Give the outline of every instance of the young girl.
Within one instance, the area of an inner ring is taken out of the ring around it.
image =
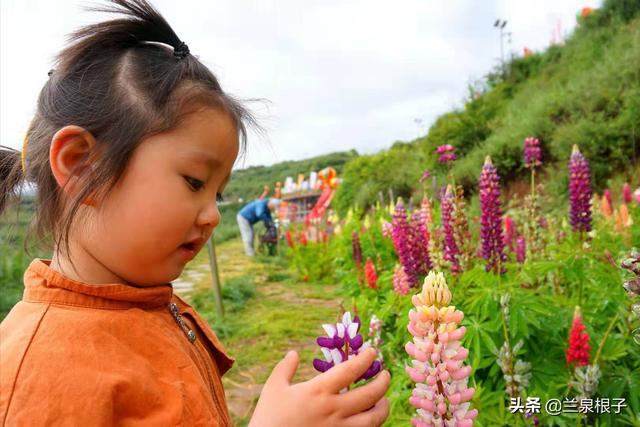
[[[24,295],[0,325],[0,420],[2,425],[197,425],[230,426],[221,377],[234,363],[205,321],[172,291],[171,283],[203,246],[221,219],[217,205],[246,135],[245,126],[252,119],[242,105],[223,92],[215,76],[192,54],[159,13],[143,0],[112,0],[113,7],[98,10],[125,14],[117,19],[85,27],[72,34],[71,44],[58,55],[56,64],[41,92],[22,152],[3,147],[0,151],[0,213],[25,181],[36,185],[38,192],[34,225],[39,237],[53,238],[52,259],[34,259],[24,272]],[[370,366],[376,354],[371,349],[304,383],[290,384],[298,365],[298,354],[290,351],[274,369],[264,387],[250,426],[379,426],[388,414],[388,401],[383,397],[390,380],[386,370],[365,386],[340,394]]]

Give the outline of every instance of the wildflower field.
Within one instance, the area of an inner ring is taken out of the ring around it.
[[[286,254],[301,280],[312,282],[337,282],[340,286],[344,308],[370,326],[363,339],[380,350],[380,362],[392,373],[390,425],[584,425],[640,425],[640,255],[631,248],[640,245],[640,189],[634,193],[629,183],[619,182],[599,195],[592,192],[589,161],[575,146],[564,171],[568,181],[567,199],[545,192],[544,183],[535,180],[542,162],[540,142],[532,136],[523,142],[522,160],[527,170],[525,191],[506,200],[498,171],[487,156],[484,166],[477,173],[477,193],[468,198],[447,172],[456,160],[455,146],[437,147],[444,180],[429,171],[416,178],[416,188],[421,188],[422,197],[376,205],[366,210],[351,208],[344,217],[333,216],[324,224],[308,224],[288,233]],[[312,227],[329,227],[334,233],[314,243],[306,237]],[[317,339],[328,362],[320,362],[323,368],[332,361],[325,338]],[[336,333],[325,328],[330,338]]]

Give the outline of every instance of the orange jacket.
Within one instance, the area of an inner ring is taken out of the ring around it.
[[[221,378],[233,363],[209,326],[192,308],[175,294],[170,284],[148,287],[138,287],[122,284],[88,284],[74,281],[49,267],[51,261],[35,258],[24,273],[25,288],[22,301],[17,303],[0,325],[0,425],[14,426],[65,425],[99,426],[114,425],[148,425],[159,426],[187,425],[230,426]],[[176,316],[171,311],[172,303],[176,309]]]

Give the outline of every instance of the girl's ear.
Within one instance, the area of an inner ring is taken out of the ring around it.
[[[61,189],[68,195],[75,194],[78,176],[86,167],[90,167],[89,161],[90,153],[96,145],[96,141],[92,134],[84,128],[73,125],[68,125],[58,130],[53,136],[50,147],[49,159],[52,173]]]

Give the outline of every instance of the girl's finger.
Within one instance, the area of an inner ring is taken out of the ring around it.
[[[343,416],[349,416],[363,412],[373,407],[384,395],[388,389],[390,382],[390,375],[388,371],[383,371],[371,382],[364,386],[356,388],[344,394],[338,396],[338,405]]]
[[[387,398],[383,398],[379,400],[373,408],[347,418],[343,425],[346,427],[376,427],[382,425],[389,415],[389,403]]]
[[[338,364],[327,371],[311,380],[314,385],[325,391],[332,393],[337,393],[350,385],[363,375],[373,362],[377,354],[376,350],[372,348],[368,348],[353,358]]]

